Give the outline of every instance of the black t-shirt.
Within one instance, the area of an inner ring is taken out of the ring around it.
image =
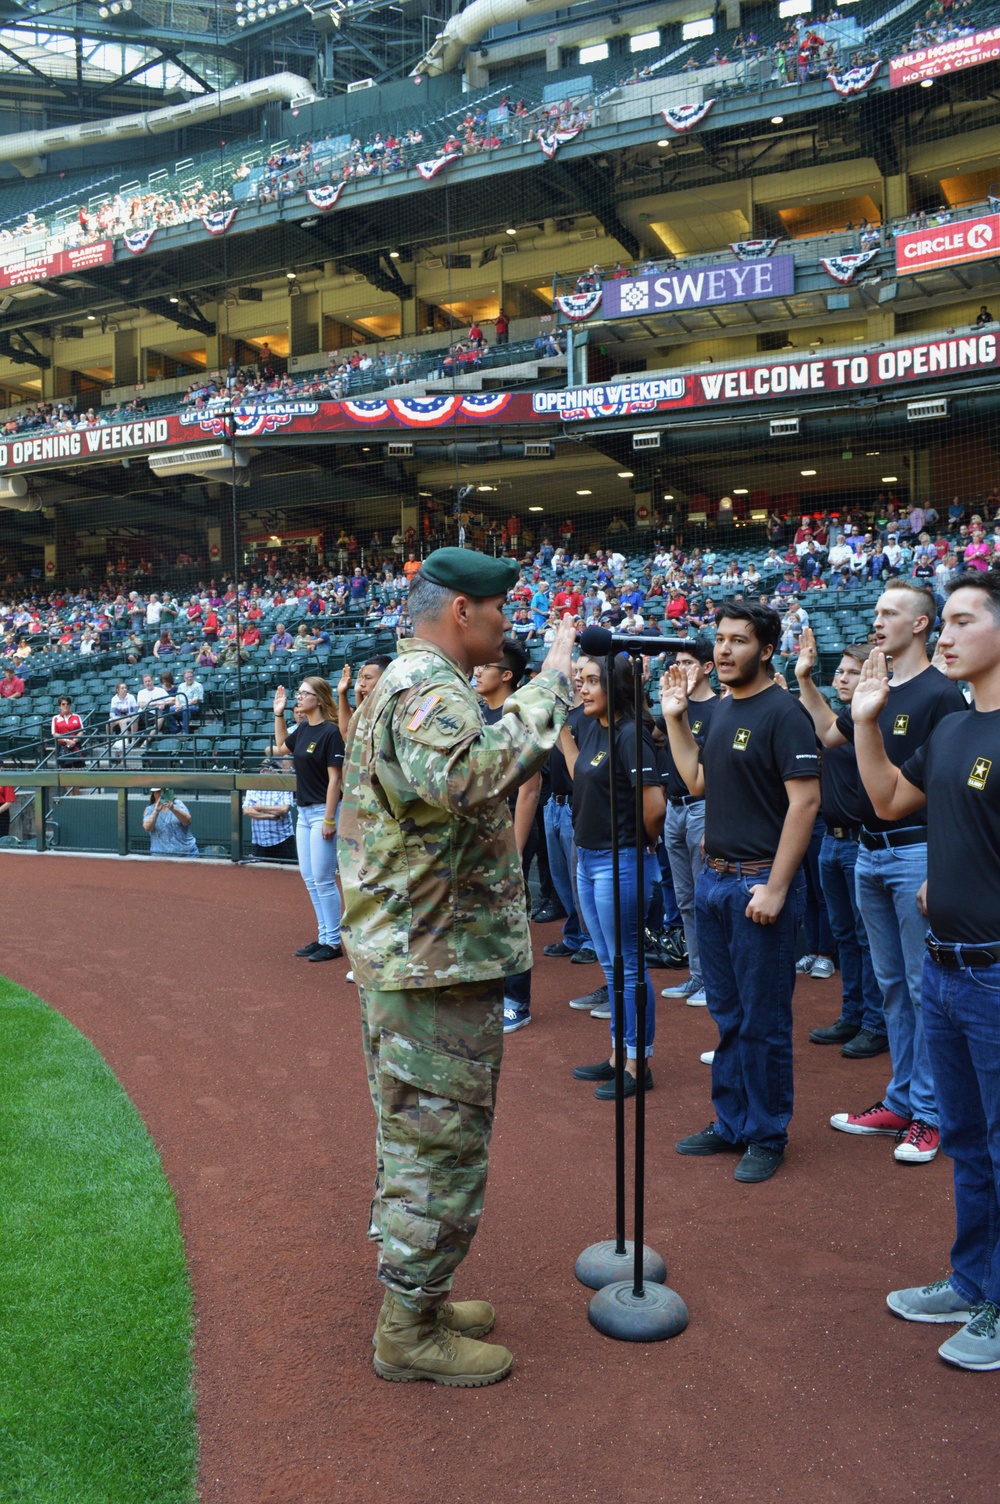
[[[299,723],[287,736],[287,747],[292,751],[296,778],[296,801],[300,808],[326,804],[328,781],[328,767],[343,765],[345,745],[336,722],[326,721],[314,725],[304,722]]]
[[[964,698],[955,684],[933,666],[898,687],[890,687],[888,702],[878,718],[887,758],[899,769],[923,744],[939,721],[953,712],[967,708]],[[859,795],[864,827],[870,831],[881,832],[927,824],[927,810],[920,810],[895,822],[882,820],[877,816],[863,785],[859,782]],[[837,717],[837,728],[853,745],[854,726],[849,707]]]
[[[589,850],[611,850],[610,786],[608,752],[608,728],[601,725],[598,718],[584,716],[577,733],[579,750],[574,773],[573,824],[577,847]],[[637,777],[644,786],[657,786],[660,782],[653,740],[649,729],[643,728],[641,768],[637,768],[635,727],[631,721],[619,721],[617,725],[617,748],[616,789],[620,847],[636,847],[635,790]]]
[[[709,699],[688,703],[687,715],[690,728],[698,746],[703,747],[712,716],[719,703],[718,696]],[[677,771],[667,742],[664,746],[657,749],[658,759],[665,793],[668,798],[689,797],[690,791]],[[665,727],[661,719],[658,724]]]
[[[915,754],[901,766],[902,776],[926,794],[928,825],[928,919],[937,939],[954,944],[1000,943],[1000,711],[984,712],[968,709],[963,713],[944,716]]]
[[[819,763],[813,722],[799,702],[776,684],[748,698],[720,697],[709,725],[701,758],[705,770],[706,802],[705,848],[707,855],[731,861],[772,860],[777,850],[789,802],[784,781],[796,778],[818,778]]]
[[[860,794],[860,779],[854,747],[849,743],[835,747],[821,749],[821,765],[822,817],[830,825],[841,827],[859,827],[863,820]]]
[[[574,789],[573,780],[568,771],[565,757],[557,740],[550,754],[547,765],[549,773],[551,794],[561,796],[572,796]],[[583,706],[574,706],[567,715],[567,723],[575,740],[579,740],[579,729],[581,722],[585,717]]]
[[[491,726],[497,724],[502,718],[505,712],[503,705],[496,707],[491,707],[482,700],[480,703],[483,720],[486,725]],[[507,796],[508,808],[513,816],[517,800],[517,789]]]

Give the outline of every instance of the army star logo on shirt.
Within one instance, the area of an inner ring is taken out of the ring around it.
[[[987,779],[992,765],[991,759],[977,758],[967,781],[968,786],[981,791],[985,788]]]
[[[591,761],[590,766],[597,767],[604,761],[607,755],[606,750],[600,750]]]
[[[734,750],[746,750],[751,736],[751,729],[739,728],[736,732],[732,746]]]
[[[316,740],[314,740],[307,745],[306,750],[307,755],[313,753],[315,749],[318,744]]]
[[[909,714],[900,714],[895,717],[893,728],[893,735],[904,736],[908,734]]]
[[[703,723],[700,719],[691,724],[691,728],[692,734],[696,735],[701,731]]]

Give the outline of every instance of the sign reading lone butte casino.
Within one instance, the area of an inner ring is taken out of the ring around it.
[[[604,283],[602,317],[606,319],[637,317],[719,304],[734,303],[785,295],[794,291],[794,258],[788,254],[755,262],[739,262],[708,266],[690,272],[677,269]]]

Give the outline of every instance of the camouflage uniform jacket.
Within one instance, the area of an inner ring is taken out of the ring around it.
[[[506,797],[540,767],[553,746],[572,701],[570,681],[561,672],[546,672],[508,698],[501,722],[487,728],[467,675],[444,651],[424,639],[404,640],[400,653],[355,714],[348,736],[338,840],[344,896],[344,939],[358,982],[369,987],[392,991],[498,978],[526,969],[531,962],[523,879]]]

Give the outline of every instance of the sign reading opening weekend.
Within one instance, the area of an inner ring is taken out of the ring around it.
[[[704,267],[692,272],[677,270],[663,273],[651,272],[643,276],[604,282],[602,316],[607,319],[627,318],[720,304],[742,302],[790,294],[794,289],[794,257],[785,255],[757,262],[740,262]]]

